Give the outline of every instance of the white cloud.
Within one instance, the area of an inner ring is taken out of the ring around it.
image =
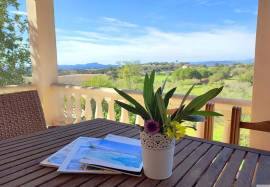
[[[139,60],[143,62],[156,61],[173,61],[177,60],[184,61],[196,61],[219,60],[234,60],[254,58],[255,34],[238,28],[224,29],[215,29],[204,32],[192,32],[188,33],[174,32],[164,32],[154,28],[145,28],[145,35],[137,36],[113,37],[109,35],[92,32],[75,31],[70,35],[61,36],[57,42],[58,48],[58,60],[59,64],[69,64],[94,62],[107,63],[114,63],[120,60]]]
[[[13,14],[24,16],[27,16],[27,12],[21,11],[11,11],[12,15]]]
[[[134,28],[138,27],[138,25],[128,22],[116,19],[117,18],[108,17],[104,17],[102,18],[104,22],[104,23],[109,25],[112,26],[119,27]]]
[[[253,10],[247,9],[236,8],[235,10],[234,8],[234,12],[240,14],[248,14],[257,15],[257,10]]]
[[[220,0],[216,1],[218,0],[194,0],[196,4],[200,5],[211,6],[220,5],[226,3],[224,1]]]

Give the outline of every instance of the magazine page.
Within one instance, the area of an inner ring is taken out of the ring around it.
[[[141,146],[141,143],[139,139],[130,138],[122,136],[120,136],[112,134],[109,134],[103,139],[113,141],[121,143],[126,143],[130,145],[134,145]]]
[[[86,142],[93,141],[93,138],[85,137],[80,137],[76,139],[69,144],[64,147],[41,162],[40,164],[44,166],[52,167],[56,167],[58,168],[63,163],[67,156],[70,152],[76,143],[77,144],[85,144]]]
[[[82,163],[95,166],[96,167],[102,167],[114,169],[122,171],[139,172],[141,172],[143,163],[142,165],[141,146],[139,145],[132,145],[128,144],[129,142],[122,143],[105,139],[103,139],[97,144],[92,146],[85,154],[85,155],[81,160]]]
[[[100,140],[95,139],[93,138],[92,142],[90,137],[88,140],[88,142],[77,144],[74,145],[72,150],[57,171],[65,173],[79,173],[98,174],[118,174],[121,172],[116,172],[108,170],[101,168],[92,167],[87,164],[81,163],[80,161],[85,155],[93,145],[97,144]]]

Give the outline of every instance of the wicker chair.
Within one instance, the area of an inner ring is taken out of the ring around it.
[[[22,92],[7,94],[0,95],[0,140],[6,139],[21,135],[29,134],[46,129],[46,125],[43,112],[40,100],[37,91],[26,91]]]
[[[230,136],[230,143],[233,144],[239,144],[240,132],[240,130],[241,128],[265,132],[270,132],[270,121],[256,122],[245,122],[241,121],[241,117],[242,113],[241,107],[234,106],[232,109],[231,123]]]

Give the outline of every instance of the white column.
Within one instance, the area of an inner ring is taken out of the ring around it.
[[[253,97],[252,100],[252,121],[261,121],[270,120],[270,0],[259,0],[258,16],[257,21],[256,49],[254,71]],[[252,131],[250,135],[250,145],[257,148],[270,150],[270,146],[269,141],[270,137],[270,133],[266,133],[262,132]]]
[[[27,9],[29,26],[31,59],[32,63],[32,70],[33,84],[36,85],[40,96],[43,107],[44,112],[47,125],[52,125],[55,121],[59,120],[60,114],[60,109],[59,100],[56,93],[50,87],[52,83],[57,82],[57,64],[56,41],[55,32],[54,13],[53,0],[27,0]]]

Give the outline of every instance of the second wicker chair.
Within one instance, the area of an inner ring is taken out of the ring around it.
[[[29,134],[46,129],[46,125],[43,112],[40,100],[37,91],[24,91],[26,92],[21,92],[8,94],[4,94],[0,95],[0,140],[6,139],[14,137],[21,135]]]

